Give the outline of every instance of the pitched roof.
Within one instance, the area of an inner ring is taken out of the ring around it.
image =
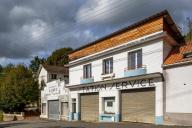
[[[192,57],[186,58],[183,56],[187,53],[192,52],[192,42],[188,42],[186,43],[182,43],[181,45],[174,48],[173,49],[168,56],[164,62],[164,65],[172,65],[182,63],[191,61],[192,63]]]
[[[164,18],[167,23],[174,33],[174,38],[179,42],[183,41],[183,37],[178,28],[176,24],[175,23],[167,10],[164,10],[151,16],[137,22],[131,25],[119,30],[112,33],[99,39],[89,43],[78,48],[74,50],[69,54],[71,54],[75,52],[90,46],[95,44],[99,43],[99,42],[111,37],[116,35],[118,34],[134,28],[143,24],[159,17],[164,16]]]
[[[69,72],[68,68],[63,66],[59,66],[47,65],[43,64],[42,67],[44,67],[48,72],[53,73],[61,74],[68,75],[69,73]]]

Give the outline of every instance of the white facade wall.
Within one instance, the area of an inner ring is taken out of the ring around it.
[[[192,101],[191,103],[192,95],[192,65],[187,66],[185,65],[186,66],[175,67],[168,69],[167,68],[164,72],[164,75],[166,79],[166,112],[169,113],[192,113]]]
[[[72,66],[69,70],[69,76],[70,86],[80,84],[80,79],[82,78],[83,74],[83,65],[91,63],[92,65],[92,75],[94,78],[94,82],[97,82],[103,80],[101,79],[102,69],[102,60],[108,58],[113,57],[113,73],[115,73],[115,78],[120,78],[124,77],[124,69],[128,67],[128,52],[134,51],[135,50],[142,49],[143,55],[143,65],[146,65],[147,67],[147,73],[162,72],[163,56],[163,40],[157,40],[159,41],[150,42],[146,42],[146,44],[141,46],[133,47],[129,49],[125,52],[120,52],[113,55],[110,55],[97,60],[96,60],[86,63],[73,67]]]
[[[163,48],[163,62],[165,60],[171,51],[172,50],[172,46],[167,42],[164,41]]]
[[[113,79],[124,78],[124,72],[126,68],[127,70],[128,64],[128,53],[134,51],[141,49],[142,49],[142,63],[146,68],[147,74],[156,73],[163,73],[163,69],[162,66],[165,59],[166,59],[172,48],[172,45],[167,42],[162,38],[158,38],[150,41],[148,41],[138,45],[133,45],[127,49],[121,50],[112,54],[108,54],[102,57],[88,61],[85,62],[80,64],[75,64],[71,66],[70,65],[69,72],[69,86],[80,85],[81,83],[81,79],[83,76],[83,66],[87,64],[91,64],[92,66],[92,77],[94,78],[94,82],[99,82],[103,81],[102,76],[103,64],[103,60],[109,58],[113,57],[113,72],[115,76]],[[81,113],[80,110],[80,93],[86,93],[99,92],[99,115],[101,118],[100,121],[106,120],[102,117],[106,116],[105,110],[104,108],[105,102],[104,104],[104,99],[108,97],[115,97],[114,105],[115,121],[119,121],[120,120],[121,110],[121,90],[125,90],[123,88],[119,88],[109,89],[111,87],[107,87],[106,90],[97,90],[87,91],[77,86],[78,87],[70,90],[70,94],[71,98],[76,98],[76,103],[77,113]],[[154,79],[155,96],[155,123],[158,124],[163,124],[164,119],[164,104],[163,99],[164,84],[161,78],[160,77]],[[77,62],[81,60],[86,59],[86,57],[85,57],[73,61],[69,64],[73,64],[73,62]],[[110,48],[107,52],[105,49],[102,53],[106,53],[114,48]],[[128,42],[124,44],[125,46],[130,43],[131,45],[132,43],[133,42]],[[97,53],[96,53],[93,55],[86,56],[88,57],[95,56]],[[138,86],[137,89],[141,88],[143,88]],[[144,37],[140,37],[144,39],[146,38]],[[125,88],[128,89],[133,89],[131,88]],[[149,34],[148,36],[145,37],[149,37]],[[71,110],[71,105],[70,108]]]
[[[43,113],[39,116],[42,118],[48,118],[48,101],[51,100],[59,100],[61,104],[61,102],[69,102],[69,90],[66,88],[65,87],[66,85],[64,81],[56,80],[55,81],[51,81],[53,82],[46,83],[46,88],[45,86],[44,90],[41,91],[41,103],[45,103],[46,105],[46,113]],[[62,118],[61,114],[60,117],[61,118]],[[62,109],[60,108],[59,108],[57,109]]]
[[[68,78],[63,76],[65,75],[63,74],[51,73],[47,71],[43,66],[40,71],[38,79],[39,85],[41,85],[41,81],[43,80],[45,84],[45,86],[41,92],[41,104],[46,104],[46,113],[42,113],[42,110],[40,117],[43,118],[49,118],[48,115],[49,115],[48,110],[48,101],[54,100],[58,100],[59,102],[59,108],[58,108],[61,114],[61,102],[69,102],[69,91],[66,87],[66,84],[68,84]],[[59,119],[64,119],[64,120],[68,119],[68,115],[67,117],[63,115],[59,115]],[[57,78],[53,80],[51,77],[52,74],[56,74],[57,76]],[[42,106],[41,111],[43,108]]]
[[[48,72],[44,69],[46,68],[42,67],[41,71],[40,71],[38,79],[39,84],[40,86],[42,80],[43,81],[46,83],[48,82]]]

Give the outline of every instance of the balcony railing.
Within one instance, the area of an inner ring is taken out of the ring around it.
[[[146,65],[143,65],[138,68],[132,68],[134,69],[126,68],[124,70],[124,77],[136,76],[146,74],[147,73],[147,69]]]
[[[115,77],[115,73],[103,74],[102,72],[101,77],[101,79],[104,80],[110,80],[114,78]]]
[[[87,78],[83,78],[83,76],[80,80],[80,83],[83,84],[90,83],[94,82],[94,77]]]

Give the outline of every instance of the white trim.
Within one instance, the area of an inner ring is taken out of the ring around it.
[[[190,64],[191,63],[192,65],[192,61],[187,61],[183,62],[179,62],[172,64],[171,64],[164,65],[161,67],[166,68],[174,66],[178,66],[186,64]]]

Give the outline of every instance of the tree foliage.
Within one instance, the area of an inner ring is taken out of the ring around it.
[[[62,48],[57,50],[56,50],[51,54],[52,55],[48,57],[46,63],[50,65],[53,65],[62,66],[68,63],[68,54],[74,49],[70,48]]]
[[[3,68],[1,64],[0,65],[0,74],[3,70]]]
[[[37,56],[36,56],[32,59],[34,60],[31,60],[29,67],[31,71],[35,72],[33,73],[37,72],[38,69],[40,65],[41,64],[45,63],[45,59],[44,58],[40,58]]]
[[[192,41],[192,31],[190,32],[189,32],[185,35],[185,39],[188,43],[188,41]]]
[[[4,71],[5,75],[5,76],[0,78],[0,109],[1,109],[6,112],[20,112],[24,110],[24,108],[27,104],[36,102],[38,99],[39,94],[38,85],[36,81],[35,82],[32,76],[32,72],[22,65],[17,65],[19,66],[9,67],[9,71],[8,69]]]

